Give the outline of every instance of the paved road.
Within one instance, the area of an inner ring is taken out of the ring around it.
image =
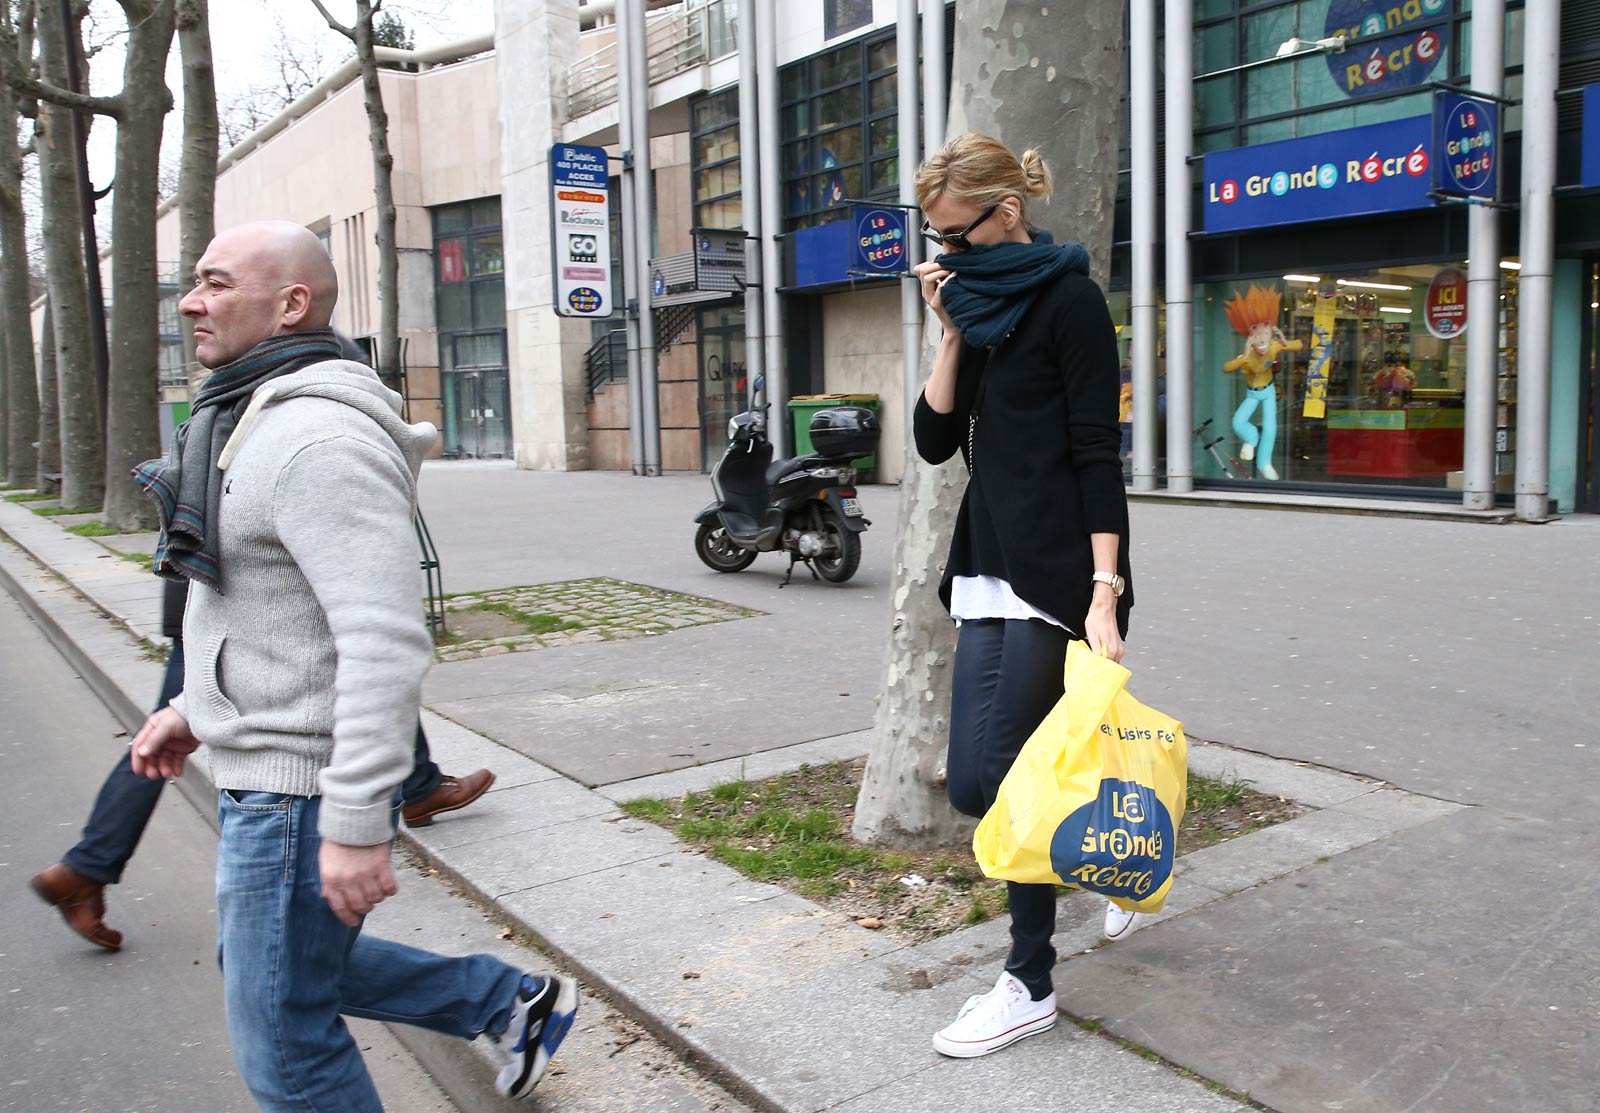
[[[7,801],[0,813],[0,888],[7,914],[0,917],[0,1062],[0,1109],[20,1113],[123,1113],[189,1110],[213,1113],[246,1113],[256,1108],[238,1077],[227,1040],[215,950],[213,885],[215,837],[210,827],[179,793],[169,788],[123,884],[111,890],[109,922],[126,933],[125,949],[114,956],[84,943],[26,889],[28,877],[60,855],[74,841],[95,793],[118,754],[117,724],[8,596],[0,592],[0,756],[7,774]],[[455,1107],[381,1026],[360,1021],[355,1028],[390,1113],[454,1113]]]

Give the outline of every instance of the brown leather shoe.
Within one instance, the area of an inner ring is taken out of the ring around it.
[[[56,864],[31,879],[30,886],[41,899],[58,909],[69,926],[87,941],[111,951],[119,951],[122,943],[122,934],[104,924],[104,885],[80,874],[63,864]]]
[[[430,825],[434,816],[468,806],[484,794],[494,784],[495,774],[485,768],[461,778],[445,775],[439,786],[427,797],[413,804],[404,805],[402,815],[407,826],[412,828]]]

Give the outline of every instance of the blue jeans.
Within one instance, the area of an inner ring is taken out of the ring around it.
[[[980,819],[993,803],[1004,778],[1024,744],[1062,696],[1065,657],[1070,634],[1043,620],[982,619],[963,622],[959,631],[954,666],[947,772],[949,801],[960,812]],[[1051,940],[1056,922],[1056,898],[1054,885],[1007,882],[1012,944],[1005,969],[1026,986],[1035,1001],[1052,993],[1052,975],[1056,957]]]
[[[131,859],[157,805],[166,781],[133,774],[131,767],[131,751],[126,750],[103,784],[87,820],[80,841],[63,856],[62,862],[77,873],[103,884],[118,884],[127,864]],[[438,787],[444,775],[431,759],[429,745],[419,718],[417,729],[413,770],[401,787],[402,799],[409,804],[425,798]],[[155,711],[165,707],[183,687],[184,657],[181,638],[174,638]]]
[[[320,800],[267,792],[219,792],[220,837],[217,868],[219,948],[230,1038],[241,1076],[265,1113],[381,1113],[382,1106],[356,1044],[340,1014],[410,1024],[466,1039],[504,1032],[523,973],[488,955],[448,958],[361,934],[336,918],[319,892],[317,823]]]
[[[63,864],[81,875],[103,884],[117,884],[132,857],[167,782],[134,774],[131,768],[131,749],[125,749],[118,763],[103,784],[84,828],[81,839],[62,859]],[[174,638],[155,710],[163,709],[183,687],[184,656],[181,638]]]

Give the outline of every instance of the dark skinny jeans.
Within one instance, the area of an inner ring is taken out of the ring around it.
[[[131,768],[131,750],[126,750],[103,784],[86,823],[81,840],[62,859],[63,864],[78,873],[102,884],[118,884],[158,803],[167,781],[134,774]],[[428,797],[442,782],[443,774],[431,758],[427,739],[419,719],[416,735],[414,769],[401,787],[402,801],[409,804]],[[173,640],[156,709],[164,708],[183,687],[184,657],[181,637]]]
[[[1001,783],[1025,743],[1063,695],[1063,672],[1069,633],[1045,621],[984,619],[964,622],[959,631],[954,670],[947,775],[950,802],[958,811],[981,818],[993,803]],[[1008,883],[1012,946],[1005,968],[1026,987],[1035,1001],[1053,992],[1052,974],[1056,953],[1051,943],[1056,921],[1056,899],[1054,885]]]

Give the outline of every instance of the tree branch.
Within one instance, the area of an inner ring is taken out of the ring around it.
[[[103,115],[121,120],[123,113],[123,103],[120,97],[104,97],[81,94],[59,88],[39,80],[22,71],[18,59],[19,46],[15,31],[10,25],[0,24],[0,80],[17,92],[29,97],[44,100],[61,107]]]
[[[331,29],[347,38],[352,42],[356,41],[355,30],[340,23],[335,19],[320,0],[310,0],[313,5],[323,17]]]

